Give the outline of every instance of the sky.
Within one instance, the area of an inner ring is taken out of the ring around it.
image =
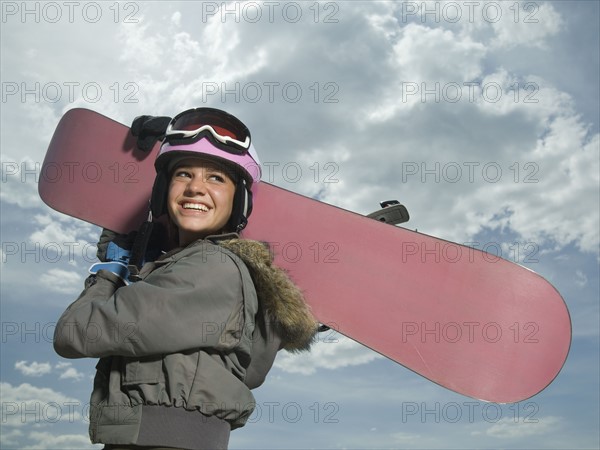
[[[379,200],[397,199],[407,206],[412,219],[403,226],[448,240],[489,249],[542,275],[560,291],[569,309],[574,329],[570,354],[557,379],[541,393],[520,403],[498,405],[481,402],[444,389],[338,333],[324,333],[311,353],[298,356],[280,352],[265,384],[255,391],[258,406],[246,427],[232,432],[231,449],[276,448],[600,448],[599,170],[599,3],[595,1],[477,1],[473,2],[377,1],[286,2],[2,2],[1,41],[1,275],[0,307],[2,328],[0,386],[2,408],[0,446],[7,449],[100,448],[89,444],[87,415],[95,360],[62,360],[52,349],[53,324],[81,290],[88,266],[93,263],[99,228],[52,211],[37,197],[37,184],[44,155],[59,118],[72,107],[87,107],[126,124],[139,114],[172,115],[191,107],[210,106],[228,110],[248,124],[265,169],[265,181],[364,215],[377,209]]]

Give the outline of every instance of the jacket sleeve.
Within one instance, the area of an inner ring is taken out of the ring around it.
[[[240,271],[232,260],[215,254],[201,253],[184,257],[150,273],[144,280],[125,286],[111,272],[99,271],[94,281],[63,314],[57,324],[54,337],[54,347],[57,353],[65,358],[100,357],[111,355],[132,356],[136,357],[179,352],[190,349],[207,348],[223,351],[231,349],[239,342],[245,327],[243,289]]]
[[[281,337],[275,331],[272,326],[263,314],[258,314],[253,336],[252,358],[249,365],[246,370],[246,374],[244,382],[248,388],[255,389],[262,385],[274,362],[277,352],[282,348],[283,344]]]

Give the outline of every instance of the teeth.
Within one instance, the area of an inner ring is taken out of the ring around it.
[[[208,207],[202,204],[194,203],[184,203],[183,206],[184,209],[190,209],[199,210],[207,212],[209,210]]]

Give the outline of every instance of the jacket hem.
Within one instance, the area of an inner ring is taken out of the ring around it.
[[[157,406],[143,405],[142,409],[140,429],[136,445],[148,445],[183,448],[193,450],[216,449],[227,449],[231,428],[230,424],[226,421],[213,416],[208,416],[196,410],[191,411],[178,407]]]

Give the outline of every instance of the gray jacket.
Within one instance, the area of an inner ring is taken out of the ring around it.
[[[176,429],[223,433],[244,425],[256,405],[250,390],[262,384],[279,348],[295,351],[308,349],[316,331],[317,324],[298,289],[282,270],[272,265],[272,256],[264,245],[255,241],[230,239],[220,241],[200,240],[144,266],[141,272],[141,281],[125,286],[119,278],[106,270],[86,279],[86,288],[79,297],[63,314],[57,324],[54,340],[56,352],[66,358],[99,357],[90,410],[90,435],[93,442],[116,444],[167,445],[196,448],[193,440],[176,441],[173,436],[160,443],[149,435],[180,434]],[[155,432],[170,422],[163,432]]]

